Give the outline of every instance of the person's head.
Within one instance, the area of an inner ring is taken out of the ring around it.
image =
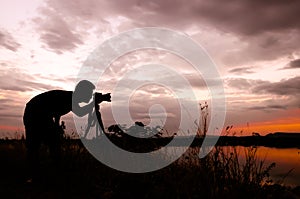
[[[81,80],[76,86],[74,91],[74,95],[73,100],[75,100],[79,103],[82,102],[88,103],[92,97],[93,96],[93,92],[95,88],[95,85],[89,81],[87,80]]]

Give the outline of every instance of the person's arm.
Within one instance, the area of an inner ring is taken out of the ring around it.
[[[93,109],[95,104],[94,99],[93,101],[86,105],[81,107],[80,108],[79,103],[73,102],[72,107],[72,112],[76,114],[77,116],[81,117],[91,112],[92,112]]]

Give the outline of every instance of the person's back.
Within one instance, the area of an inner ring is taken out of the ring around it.
[[[35,114],[42,114],[39,116],[44,117],[50,117],[61,116],[66,114],[72,110],[72,91],[57,90],[53,90],[38,95],[31,99],[26,105],[26,111],[29,111]],[[26,115],[23,116],[26,117]]]

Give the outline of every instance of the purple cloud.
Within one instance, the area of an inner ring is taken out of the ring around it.
[[[63,17],[54,12],[44,9],[42,9],[43,13],[46,17],[45,19],[41,18],[38,18],[34,19],[34,20],[38,26],[39,34],[40,34],[40,38],[47,46],[49,48],[53,50],[57,53],[61,53],[64,51],[69,51],[77,47],[77,45],[83,44],[83,42],[80,34],[76,33],[76,31],[71,26],[71,25],[66,22]]]
[[[300,77],[298,76],[288,79],[284,79],[280,81],[276,82],[272,82],[260,80],[256,80],[246,79],[242,78],[230,79],[226,81],[227,86],[232,89],[233,88],[238,89],[240,92],[256,95],[252,97],[252,101],[255,100],[260,105],[256,105],[246,108],[252,110],[260,110],[258,109],[266,110],[285,109],[293,107],[300,108],[299,92],[300,94]],[[271,95],[273,100],[258,100],[260,95]],[[247,104],[247,99],[251,99],[251,97],[247,97],[240,106]],[[232,102],[236,101],[233,98],[231,101]],[[238,97],[240,100],[241,96]],[[251,102],[252,104],[255,102]]]
[[[296,77],[282,80],[278,82],[265,82],[259,85],[255,86],[252,90],[253,93],[266,93],[278,95],[283,95],[292,96],[299,95],[300,93],[300,76],[298,76]]]
[[[296,59],[291,61],[287,64],[288,65],[280,69],[295,69],[300,68],[300,59]]]
[[[7,32],[2,30],[2,32],[0,29],[0,46],[6,47],[5,48],[15,52],[15,51],[19,50],[18,49],[21,45],[17,42],[15,40],[11,34]]]
[[[227,32],[234,32],[247,35],[252,35],[259,34],[266,31],[278,31],[289,29],[300,29],[297,16],[300,11],[300,2],[291,0],[287,1],[273,0],[268,1],[252,0],[241,1],[237,0],[230,0],[225,2],[220,0],[205,1],[201,0],[192,0],[187,2],[179,0],[171,0],[162,1],[158,0],[142,1],[134,0],[112,1],[104,1],[88,0],[83,2],[78,0],[70,0],[64,1],[54,0],[50,0],[47,5],[56,10],[65,14],[87,20],[93,20],[115,15],[127,17],[137,24],[144,25],[165,25],[173,27],[182,28],[198,23],[206,23],[213,24],[219,28]]]
[[[1,69],[0,72],[0,90],[13,91],[21,92],[37,90],[50,90],[54,88],[53,86],[43,83],[40,82],[43,80],[40,80],[31,75],[16,69]]]
[[[72,49],[84,41],[84,34],[78,32],[78,30],[84,30],[91,29],[95,30],[96,34],[107,33],[112,34],[118,31],[124,31],[133,28],[151,26],[157,26],[169,28],[185,32],[193,27],[194,37],[201,37],[202,31],[217,30],[221,34],[225,33],[234,37],[238,37],[241,42],[248,45],[238,47],[236,51],[224,55],[224,59],[229,61],[228,65],[235,65],[255,60],[271,60],[300,50],[300,25],[298,21],[300,10],[300,2],[291,0],[286,1],[274,0],[263,1],[257,0],[244,0],[246,1],[232,0],[227,1],[215,0],[208,1],[200,0],[192,0],[187,2],[179,0],[152,0],[148,1],[128,0],[119,1],[89,0],[83,2],[78,0],[68,0],[64,1],[54,0],[49,0],[43,10],[47,10],[42,14],[48,18],[38,21],[42,28],[41,39],[51,48],[59,52]],[[116,27],[114,20],[121,16],[124,20]],[[225,49],[229,46],[219,46]],[[52,27],[50,31],[48,27]]]
[[[252,71],[253,67],[239,67],[237,68],[236,68],[229,70],[230,73],[241,74],[239,75],[244,74],[249,74],[254,73],[253,69]]]

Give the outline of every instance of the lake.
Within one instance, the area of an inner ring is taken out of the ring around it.
[[[258,160],[264,160],[264,165],[265,167],[273,163],[273,161],[277,165],[271,170],[270,175],[272,180],[276,183],[283,184],[289,186],[300,186],[300,149],[296,148],[274,148],[259,146],[256,147],[257,151],[257,156]],[[245,158],[245,152],[248,148],[247,147],[237,146],[235,148],[239,154],[239,158],[241,165]],[[230,146],[223,146],[222,149],[230,153],[234,147]],[[173,150],[178,152],[183,150],[183,147],[169,147]]]
[[[280,181],[286,176],[283,182],[285,185],[296,186],[300,186],[300,149],[294,148],[276,148],[262,147],[258,147],[258,157],[261,159],[265,159],[266,164],[270,164],[273,162],[277,163],[276,164],[275,168],[273,168],[270,174],[271,174],[271,178],[276,181]]]

